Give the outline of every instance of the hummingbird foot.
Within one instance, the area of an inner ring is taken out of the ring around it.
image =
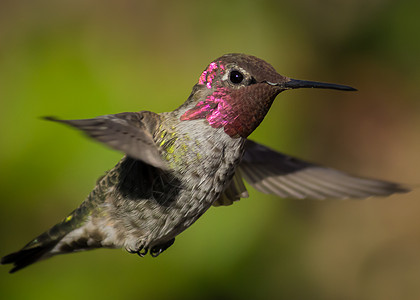
[[[141,257],[145,257],[143,256],[147,255],[148,251],[148,248],[143,248],[143,245],[136,253]]]
[[[175,239],[175,238],[172,239],[162,244],[157,245],[151,248],[150,250],[150,254],[152,257],[156,257],[158,256],[167,249],[174,243]],[[136,254],[142,257],[146,256],[149,252],[149,248],[142,246],[139,249],[135,250],[130,249],[126,249],[129,253],[134,254]]]
[[[144,257],[148,252],[148,248],[144,248],[142,245],[139,249],[135,250],[126,248],[126,251],[130,253],[131,254],[136,254],[140,256],[140,257]]]
[[[163,244],[158,245],[151,248],[153,249],[150,250],[150,254],[152,257],[156,257],[158,256],[167,249],[174,243],[175,239],[175,238],[172,239]]]

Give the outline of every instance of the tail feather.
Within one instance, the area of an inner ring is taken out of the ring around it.
[[[69,233],[82,225],[86,215],[87,215],[85,207],[82,205],[81,207],[74,211],[66,218],[61,222],[57,224],[30,242],[20,250],[3,257],[0,262],[2,264],[13,264],[14,266],[10,271],[11,274],[25,267],[38,261],[52,256],[56,254],[51,252],[58,243]]]
[[[51,229],[43,233],[23,247],[22,249],[18,251],[5,256],[1,259],[0,264],[12,264],[15,266],[8,273],[13,273],[21,269],[42,259],[52,256],[50,252],[57,244],[68,232],[68,228],[61,222],[52,227]]]
[[[21,250],[10,254],[5,256],[1,260],[1,264],[12,264],[15,266],[8,273],[13,273],[27,266],[36,262],[47,255],[48,252],[56,245],[58,241],[52,241],[49,243],[45,244],[26,249],[25,247]]]
[[[40,260],[48,258],[57,254],[68,253],[76,251],[91,249],[97,247],[102,247],[100,242],[103,238],[97,231],[93,230],[92,232],[84,231],[77,232],[77,230],[86,225],[90,224],[88,220],[98,201],[102,199],[102,194],[101,187],[99,184],[91,193],[85,201],[75,210],[68,215],[65,219],[37,237],[30,242],[20,250],[5,256],[0,260],[0,264],[13,264],[13,268],[9,272],[13,273]],[[97,235],[92,236],[93,241],[89,241],[90,233]],[[72,232],[77,234],[71,236]],[[97,229],[93,225],[92,229]]]

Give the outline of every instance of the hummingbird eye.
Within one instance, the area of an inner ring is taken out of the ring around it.
[[[232,70],[234,71],[231,71],[229,79],[234,84],[240,84],[244,79],[244,75],[240,72],[236,70]]]

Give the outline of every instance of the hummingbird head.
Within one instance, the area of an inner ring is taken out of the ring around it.
[[[192,96],[195,106],[189,109],[180,117],[181,121],[200,119],[206,119],[210,126],[217,128],[223,127],[226,134],[232,137],[241,137],[245,138],[257,128],[264,118],[277,95],[284,90],[300,88],[320,88],[344,90],[351,91],[356,89],[347,86],[325,83],[292,79],[278,74],[272,66],[263,60],[256,57],[243,54],[227,54],[211,62],[201,75],[198,82],[193,89]]]

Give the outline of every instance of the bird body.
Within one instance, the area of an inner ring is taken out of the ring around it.
[[[216,59],[204,70],[186,102],[174,111],[159,114],[147,111],[109,115],[83,120],[62,120],[48,118],[80,129],[93,138],[125,153],[121,161],[97,181],[97,185],[84,202],[61,222],[32,241],[19,251],[3,257],[2,264],[14,264],[13,272],[37,261],[59,254],[104,247],[109,248],[124,248],[128,251],[143,256],[149,251],[155,257],[172,245],[176,236],[193,224],[211,206],[228,205],[248,195],[243,179],[262,192],[275,194],[287,198],[362,198],[374,195],[387,195],[408,190],[397,184],[378,180],[355,177],[342,172],[308,163],[280,153],[247,139],[263,120],[277,95],[287,89],[306,87],[355,90],[347,86],[295,80],[279,75],[270,64],[255,57],[242,54],[229,54]]]

